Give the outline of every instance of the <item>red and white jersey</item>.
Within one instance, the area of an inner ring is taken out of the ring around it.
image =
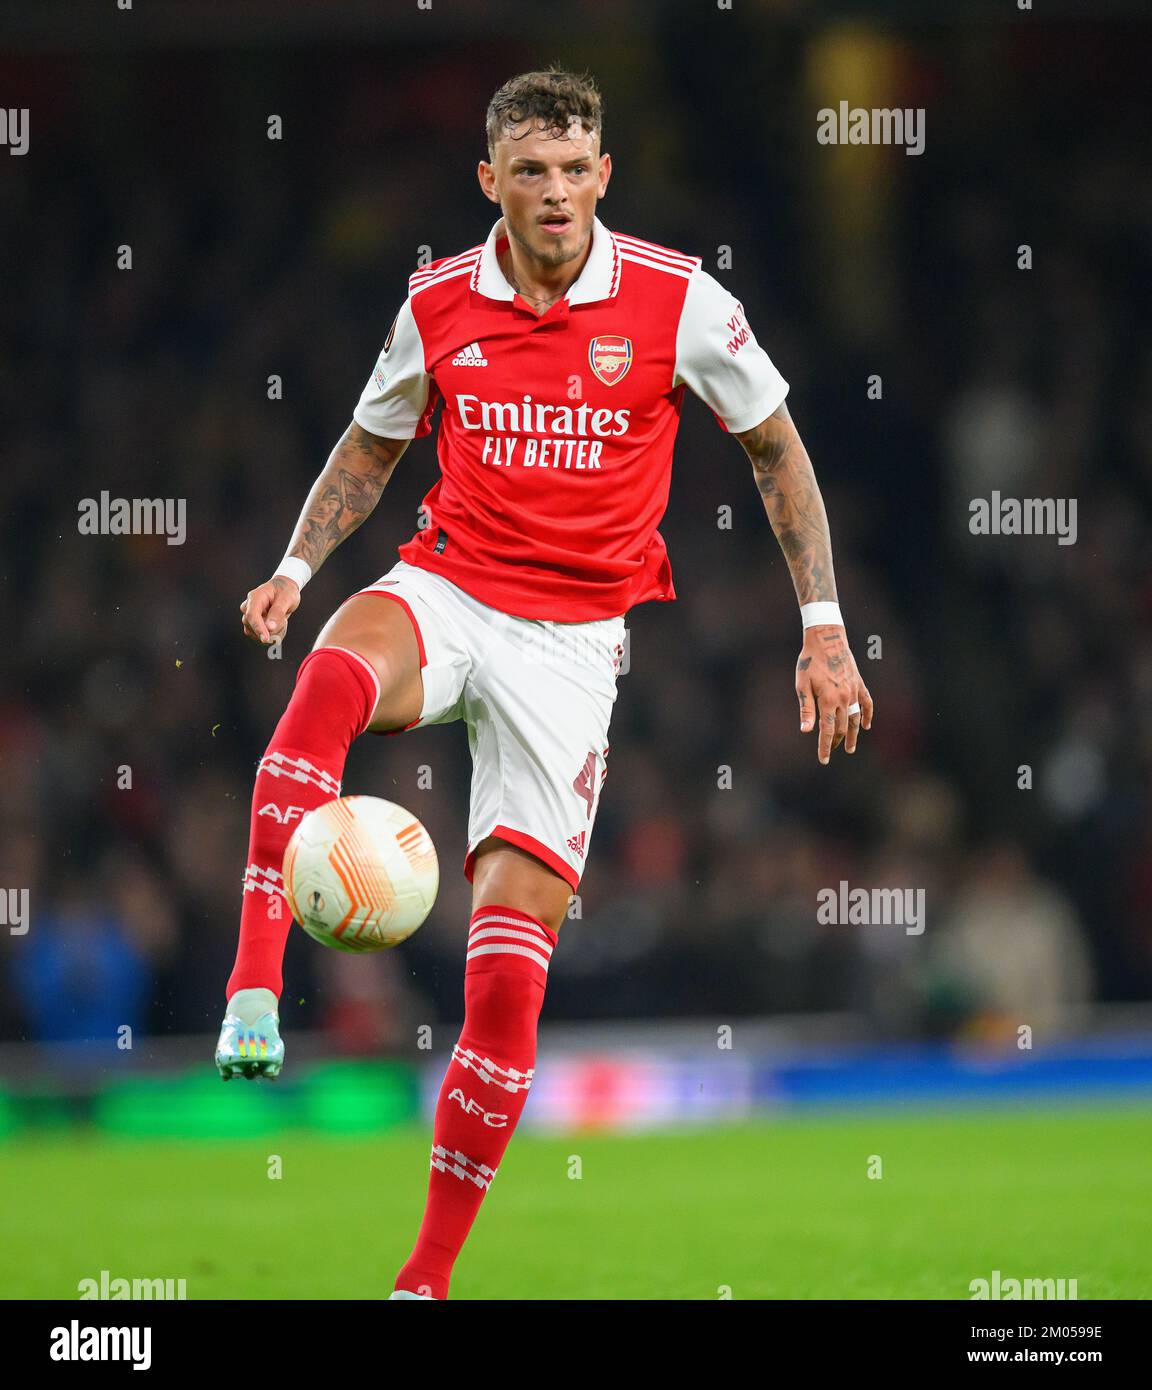
[[[431,264],[410,276],[409,292],[353,415],[358,425],[378,436],[405,440],[427,434],[436,405],[443,402],[438,448],[441,476],[424,500],[421,528],[398,552],[405,561],[440,574],[487,605],[519,617],[575,622],[619,616],[641,601],[676,598],[665,546],[657,528],[668,503],[673,446],[685,387],[700,396],[730,433],[752,428],[772,413],[787,395],[787,384],[756,340],[739,304],[693,257],[609,230],[596,218],[587,262],[565,297],[540,316],[511,288],[497,260],[508,241],[500,219],[483,245]]]

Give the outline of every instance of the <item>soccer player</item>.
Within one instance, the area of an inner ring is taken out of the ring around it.
[[[665,547],[657,529],[668,499],[672,453],[685,388],[699,395],[746,451],[799,601],[804,640],[795,675],[802,733],[816,730],[821,764],[842,743],[849,754],[872,719],[872,701],[856,669],[838,608],[827,520],[810,461],[784,403],[788,386],[755,338],[740,304],[703,269],[699,258],[608,229],[595,214],[610,182],[611,158],[601,151],[602,101],[591,79],[555,69],[518,76],[498,90],[487,111],[488,160],[478,164],[481,190],[502,212],[484,244],[417,269],[348,429],[313,486],[283,562],[241,605],[246,635],[265,645],[281,638],[309,577],[370,514],[411,439],[427,434],[440,403],[439,478],[422,503],[421,524],[390,571],[343,603],[322,629],[257,771],[239,944],[216,1061],[223,1075],[276,1076],[284,1059],[277,1011],[287,927],[280,871],[285,845],[301,814],[339,795],[347,751],[355,737],[464,719],[474,763],[465,872],[474,887],[466,953],[464,1024],[438,1098],[424,1223],[391,1297],[445,1299],[454,1263],[518,1120],[533,1082],[538,1018],[557,935],[581,878],[604,781],[626,613],[637,603],[676,597]]]

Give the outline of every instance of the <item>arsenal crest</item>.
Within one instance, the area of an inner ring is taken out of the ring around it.
[[[589,362],[594,375],[606,386],[613,386],[623,379],[632,364],[633,352],[631,339],[617,335],[602,335],[592,338],[589,347]]]

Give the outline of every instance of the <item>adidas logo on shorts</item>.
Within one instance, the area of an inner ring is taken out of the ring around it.
[[[473,366],[484,367],[488,365],[488,360],[483,355],[478,342],[473,342],[458,353],[452,360],[452,365]]]
[[[585,852],[586,838],[587,831],[581,830],[578,834],[568,839],[567,844],[571,851],[583,858]]]

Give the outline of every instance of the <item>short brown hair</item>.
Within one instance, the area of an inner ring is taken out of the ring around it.
[[[496,143],[516,126],[529,119],[544,123],[546,130],[557,138],[565,137],[574,119],[590,134],[598,134],[602,128],[603,102],[594,80],[589,73],[576,74],[554,65],[545,70],[526,73],[510,79],[494,95],[487,109],[486,128],[489,155],[493,156]]]

